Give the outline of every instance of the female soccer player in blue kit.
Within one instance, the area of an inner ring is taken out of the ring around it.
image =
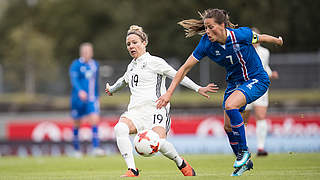
[[[190,37],[197,34],[203,35],[198,45],[183,65],[179,69],[170,86],[166,93],[157,100],[157,109],[165,106],[169,101],[175,89],[184,76],[187,74],[194,65],[206,56],[226,69],[226,73],[227,88],[224,95],[223,103],[225,124],[224,127],[228,137],[232,149],[237,157],[233,165],[235,170],[230,176],[240,176],[244,172],[252,168],[253,164],[250,159],[251,155],[247,147],[244,122],[240,112],[242,112],[247,104],[253,102],[264,94],[267,90],[270,83],[269,78],[263,67],[259,58],[252,44],[264,42],[272,43],[281,46],[283,42],[281,37],[277,38],[266,34],[260,35],[252,32],[251,28],[245,27],[237,27],[229,21],[229,16],[225,10],[217,9],[207,9],[201,15],[201,20],[190,19],[182,21],[178,23],[184,27],[186,32],[186,37]]]
[[[96,156],[102,156],[106,153],[99,147],[98,126],[100,109],[99,100],[99,91],[98,87],[99,71],[99,66],[98,62],[93,59],[93,47],[91,43],[82,43],[80,46],[80,58],[74,60],[70,66],[69,70],[71,83],[72,87],[71,100],[71,115],[74,120],[73,135],[73,143],[75,151],[74,156],[77,157],[83,156],[80,150],[79,133],[80,122],[86,118],[88,119],[92,126],[92,141],[93,149],[92,154]]]

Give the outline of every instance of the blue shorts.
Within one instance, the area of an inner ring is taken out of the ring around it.
[[[246,104],[248,104],[254,101],[260,97],[265,94],[265,93],[268,89],[270,84],[270,81],[268,77],[264,76],[256,78],[254,78],[249,80],[245,82],[239,83],[228,83],[228,85],[224,95],[223,105],[223,109],[225,109],[225,102],[230,95],[236,90],[239,90],[245,95],[246,99]],[[245,104],[244,106],[239,109],[240,112],[244,111],[246,106]]]
[[[100,105],[98,100],[91,102],[84,102],[80,100],[72,100],[71,103],[71,114],[72,118],[76,120],[80,119],[85,116],[91,114],[99,114],[100,112]]]

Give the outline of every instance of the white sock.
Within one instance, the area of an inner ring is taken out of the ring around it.
[[[265,120],[259,120],[257,121],[256,122],[256,127],[257,143],[257,147],[258,149],[262,149],[262,150],[264,149],[265,141],[267,133],[267,121]]]
[[[174,161],[179,168],[182,165],[183,159],[180,157],[172,143],[169,142],[165,139],[160,139],[160,147],[159,151],[166,157]]]
[[[132,143],[131,143],[129,135],[129,130],[128,126],[124,123],[122,122],[118,122],[114,128],[114,130],[116,137],[117,145],[121,154],[125,161],[128,167],[129,168],[136,169],[134,160]]]

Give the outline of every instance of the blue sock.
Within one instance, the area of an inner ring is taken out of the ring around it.
[[[98,129],[97,125],[93,125],[92,128],[92,142],[93,148],[95,148],[99,147],[99,140],[98,133]]]
[[[245,129],[244,122],[242,118],[241,114],[239,111],[239,109],[232,109],[230,110],[226,110],[226,112],[230,119],[232,130],[234,134],[239,136],[239,150],[248,150],[247,144],[246,141]]]
[[[237,155],[239,151],[239,136],[234,135],[234,133],[232,132],[226,132],[229,140],[230,145],[235,155]]]
[[[75,127],[73,127],[73,145],[75,150],[79,151],[80,149],[79,134],[78,135],[79,131],[79,128]]]

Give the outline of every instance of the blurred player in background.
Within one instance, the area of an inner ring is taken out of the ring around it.
[[[157,110],[155,101],[166,91],[165,82],[166,77],[174,77],[177,71],[167,64],[165,60],[159,57],[153,56],[146,51],[146,47],[148,43],[148,37],[141,27],[134,25],[133,24],[127,32],[126,43],[127,49],[130,55],[133,59],[128,66],[127,70],[123,76],[117,80],[115,84],[110,87],[108,83],[106,85],[106,93],[111,96],[115,92],[125,86],[129,86],[131,94],[130,98],[130,102],[128,106],[128,110],[122,114],[118,122],[114,128],[117,143],[119,150],[127,165],[128,171],[120,177],[134,177],[139,176],[139,170],[136,168],[133,155],[133,150],[129,135],[130,134],[135,134],[139,131],[150,129],[159,134],[160,138],[160,146],[159,151],[168,158],[174,161],[184,176],[196,176],[194,169],[189,165],[187,161],[180,157],[175,148],[171,143],[166,140],[166,137],[171,125],[171,120],[169,114],[170,104]],[[186,76],[182,81],[183,85],[195,91],[204,96],[208,97],[207,92],[216,92],[217,88],[214,84],[210,84],[206,87],[201,87],[193,82]]]
[[[100,156],[104,155],[104,151],[99,147],[98,126],[100,109],[99,100],[99,91],[98,87],[99,71],[99,64],[93,59],[93,47],[91,43],[84,43],[80,45],[80,58],[73,61],[71,65],[69,70],[71,83],[72,87],[71,100],[71,115],[74,120],[73,135],[73,143],[76,157],[81,157],[82,155],[80,148],[79,135],[79,129],[81,121],[87,120],[91,123],[92,131],[92,141],[93,149],[92,154],[96,156]]]
[[[256,124],[257,145],[258,153],[257,151],[257,156],[266,156],[268,155],[267,151],[264,150],[266,135],[267,137],[267,130],[268,130],[266,118],[267,110],[269,102],[268,97],[268,89],[267,92],[262,96],[258,99],[250,104],[248,104],[244,112],[243,113],[244,122],[247,123],[251,113],[252,108],[253,109],[255,114]],[[270,79],[278,79],[279,77],[278,72],[276,71],[272,71],[269,65],[270,61],[269,63],[270,52],[268,49],[261,46],[260,43],[257,43],[253,45],[255,48],[261,60],[263,67],[267,73]],[[256,33],[260,34],[260,31],[256,28],[252,28],[252,31]]]
[[[250,159],[251,154],[248,150],[246,138],[244,122],[240,112],[244,110],[247,103],[251,103],[263,95],[268,89],[270,82],[269,78],[262,65],[261,61],[252,44],[263,42],[267,42],[279,45],[283,44],[282,37],[276,38],[269,35],[260,35],[252,32],[251,28],[245,27],[236,28],[236,26],[230,22],[228,14],[225,10],[217,9],[206,9],[204,13],[200,14],[202,19],[198,20],[194,19],[185,20],[178,23],[185,28],[187,38],[197,34],[203,35],[197,47],[178,71],[166,93],[157,100],[157,107],[160,108],[166,106],[170,99],[175,89],[182,79],[191,69],[195,65],[202,59],[207,56],[213,61],[225,68],[227,73],[226,80],[228,84],[224,96],[223,104],[224,114],[225,130],[229,139],[229,143],[235,154],[237,156],[233,166],[235,169],[231,176],[240,176],[246,171],[251,169],[254,165]]]

